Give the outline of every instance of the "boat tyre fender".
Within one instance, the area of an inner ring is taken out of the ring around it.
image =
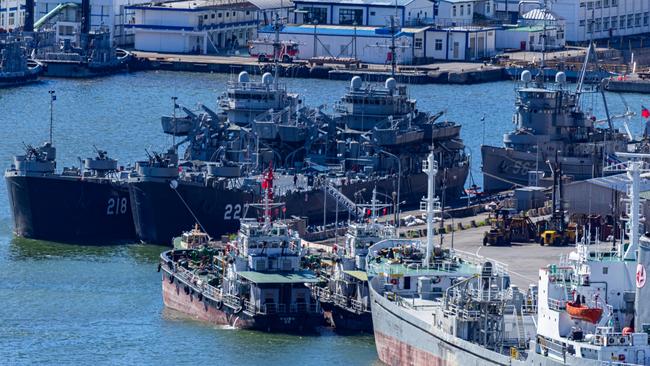
[[[216,302],[215,307],[219,310],[221,310],[223,306],[223,301],[220,301],[220,300]]]
[[[201,301],[202,301],[203,297],[203,294],[199,292],[197,296],[198,300]]]
[[[157,270],[157,272],[160,272],[161,270],[161,266],[162,268],[161,263],[158,263]]]
[[[172,284],[174,283],[174,276],[171,272],[169,275],[169,283]]]
[[[238,314],[242,312],[243,308],[241,305],[240,307],[239,307],[233,311],[234,314]]]
[[[184,290],[186,294],[190,294],[190,290],[189,286],[185,285]]]

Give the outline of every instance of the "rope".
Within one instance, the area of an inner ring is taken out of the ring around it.
[[[193,212],[189,206],[178,191],[174,188],[172,188],[172,189],[177,195],[194,219],[195,221],[208,236],[211,240],[212,238]]]

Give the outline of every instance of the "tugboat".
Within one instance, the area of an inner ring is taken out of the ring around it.
[[[428,195],[424,202],[426,206],[427,230],[426,244],[418,241],[393,239],[382,241],[370,247],[367,259],[367,271],[370,282],[370,295],[376,347],[380,361],[390,365],[422,365],[443,364],[466,365],[511,365],[516,361],[511,358],[511,352],[526,352],[526,333],[534,332],[534,324],[530,318],[525,319],[525,296],[515,287],[510,287],[510,277],[504,265],[482,257],[434,245],[434,219],[440,212],[440,203],[434,195],[434,178],[438,170],[432,153],[422,168],[428,176]]]
[[[174,250],[161,253],[161,260],[163,300],[166,307],[185,313],[197,319],[220,325],[227,325],[237,328],[253,329],[270,332],[309,333],[322,323],[322,314],[317,300],[313,298],[307,285],[319,281],[312,272],[300,269],[302,248],[300,239],[284,222],[271,219],[282,206],[272,203],[273,172],[270,168],[264,180],[265,192],[263,204],[253,204],[249,206],[264,211],[262,220],[242,219],[237,239],[225,245],[219,244],[198,249]]]
[[[28,60],[25,42],[15,35],[9,34],[0,34],[0,88],[27,84],[38,80],[43,68],[41,64],[34,61]]]
[[[105,151],[97,150],[97,157],[84,159],[82,167],[64,168],[61,173],[56,173],[56,150],[50,141],[39,147],[26,146],[26,155],[15,156],[11,168],[5,171],[5,177],[13,220],[15,234],[26,238],[93,245],[132,241],[135,239],[135,235],[126,179],[128,171],[118,169],[117,161],[108,157]]]
[[[564,169],[563,173],[575,180],[582,180],[603,175],[603,166],[616,151],[627,151],[627,145],[631,142],[627,135],[613,128],[611,116],[607,115],[606,128],[598,127],[598,121],[582,108],[582,95],[587,92],[583,89],[582,77],[575,92],[570,90],[566,83],[566,77],[563,72],[557,73],[554,84],[545,83],[542,76],[538,76],[533,82],[530,71],[523,71],[521,75],[521,84],[517,87],[516,112],[512,119],[517,129],[504,135],[504,147],[482,146],[482,168],[484,175],[484,191],[489,192],[501,191],[529,185],[529,171],[543,171],[546,175],[550,175],[550,169],[545,162],[552,159],[557,152],[558,158]],[[586,56],[586,63],[594,51],[591,44]]]
[[[62,44],[56,45],[48,45],[51,41],[51,32],[42,32],[35,35],[39,38],[39,43],[32,53],[33,58],[44,64],[44,75],[53,77],[85,78],[112,74],[125,70],[132,55],[127,51],[112,47],[111,34],[106,28],[90,31],[90,0],[82,0],[81,9],[81,28],[77,45],[73,45],[69,39],[64,40]]]
[[[366,272],[366,257],[369,247],[382,240],[397,238],[396,228],[392,224],[379,222],[377,212],[389,205],[380,205],[376,197],[377,192],[373,189],[373,199],[369,209],[370,213],[370,220],[351,223],[348,228],[345,241],[345,247],[334,247],[334,265],[325,287],[314,286],[313,288],[317,294],[327,318],[336,331],[342,333],[361,332],[372,333],[372,321],[370,307],[368,280]]]

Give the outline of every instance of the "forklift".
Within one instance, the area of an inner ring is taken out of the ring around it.
[[[557,153],[554,165],[549,160],[547,163],[551,169],[553,181],[552,202],[552,216],[541,228],[540,226],[538,241],[540,245],[567,245],[570,243],[575,242],[577,233],[575,225],[568,225],[565,221],[565,215],[562,196],[563,192],[563,188],[561,170],[561,165],[557,160]]]
[[[488,219],[491,224],[490,230],[484,233],[483,244],[484,246],[491,245],[510,245],[511,241],[511,232],[510,225],[511,219],[508,210],[496,208]]]

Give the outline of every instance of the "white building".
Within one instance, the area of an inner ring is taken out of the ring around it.
[[[507,26],[497,30],[497,37],[496,48],[500,50],[513,50],[542,51],[544,35],[546,33],[546,41],[545,50],[550,51],[564,48],[565,44],[564,33],[555,26],[547,26],[546,28],[542,25],[533,25],[529,26]]]
[[[248,1],[208,0],[185,1],[131,6],[127,8],[135,12],[134,18],[128,27],[133,29],[135,33],[135,49],[143,51],[180,53],[195,53],[222,52],[246,46],[247,42],[255,36],[259,20],[258,8]]]
[[[565,21],[565,37],[568,42],[584,42],[592,38],[600,39],[641,34],[650,32],[650,1],[646,0],[557,0],[549,3],[551,11]],[[519,8],[518,1],[508,0],[495,0],[498,12],[503,14],[507,9],[510,16],[519,14]],[[538,5],[527,5],[522,7],[522,14]]]
[[[24,1],[18,0],[0,0],[0,29],[7,30],[12,30],[16,28],[21,27],[24,23],[24,16],[25,10]]]
[[[450,61],[472,61],[492,56],[496,54],[496,28],[466,26],[468,27],[451,27],[438,29],[432,27],[426,30],[423,35],[419,34],[415,36],[414,47],[416,57],[429,61],[441,60]]]
[[[144,0],[90,0],[91,22],[91,29],[96,29],[100,27],[106,27],[112,32],[115,43],[120,45],[133,43],[133,33],[124,27],[134,15],[125,8],[129,5],[134,4],[144,3]],[[79,31],[81,0],[36,0],[35,11],[35,22],[42,18],[47,16],[53,24],[52,25],[57,31],[57,39],[72,38],[74,34]],[[71,4],[77,4],[77,6],[71,6]]]
[[[438,0],[437,7],[437,11],[435,15],[435,24],[442,26],[454,26],[471,25],[473,20],[473,16],[475,9],[476,1],[472,0]]]
[[[390,33],[386,28],[322,25],[292,25],[284,27],[280,33],[281,41],[293,41],[299,44],[299,54],[297,58],[304,59],[315,57],[325,57],[356,58],[366,63],[383,64],[390,63],[388,55],[390,51],[391,37]],[[397,64],[410,64],[413,60],[413,31],[409,29],[403,29],[396,34],[397,54]],[[267,38],[272,39],[275,31],[270,27],[266,27],[259,30],[258,37],[262,39]]]
[[[298,24],[311,24],[315,22],[319,24],[344,25],[372,26],[381,27],[389,25],[390,17],[394,16],[399,26],[431,24],[433,20],[434,8],[434,2],[430,0],[294,0],[295,9],[292,22]]]

